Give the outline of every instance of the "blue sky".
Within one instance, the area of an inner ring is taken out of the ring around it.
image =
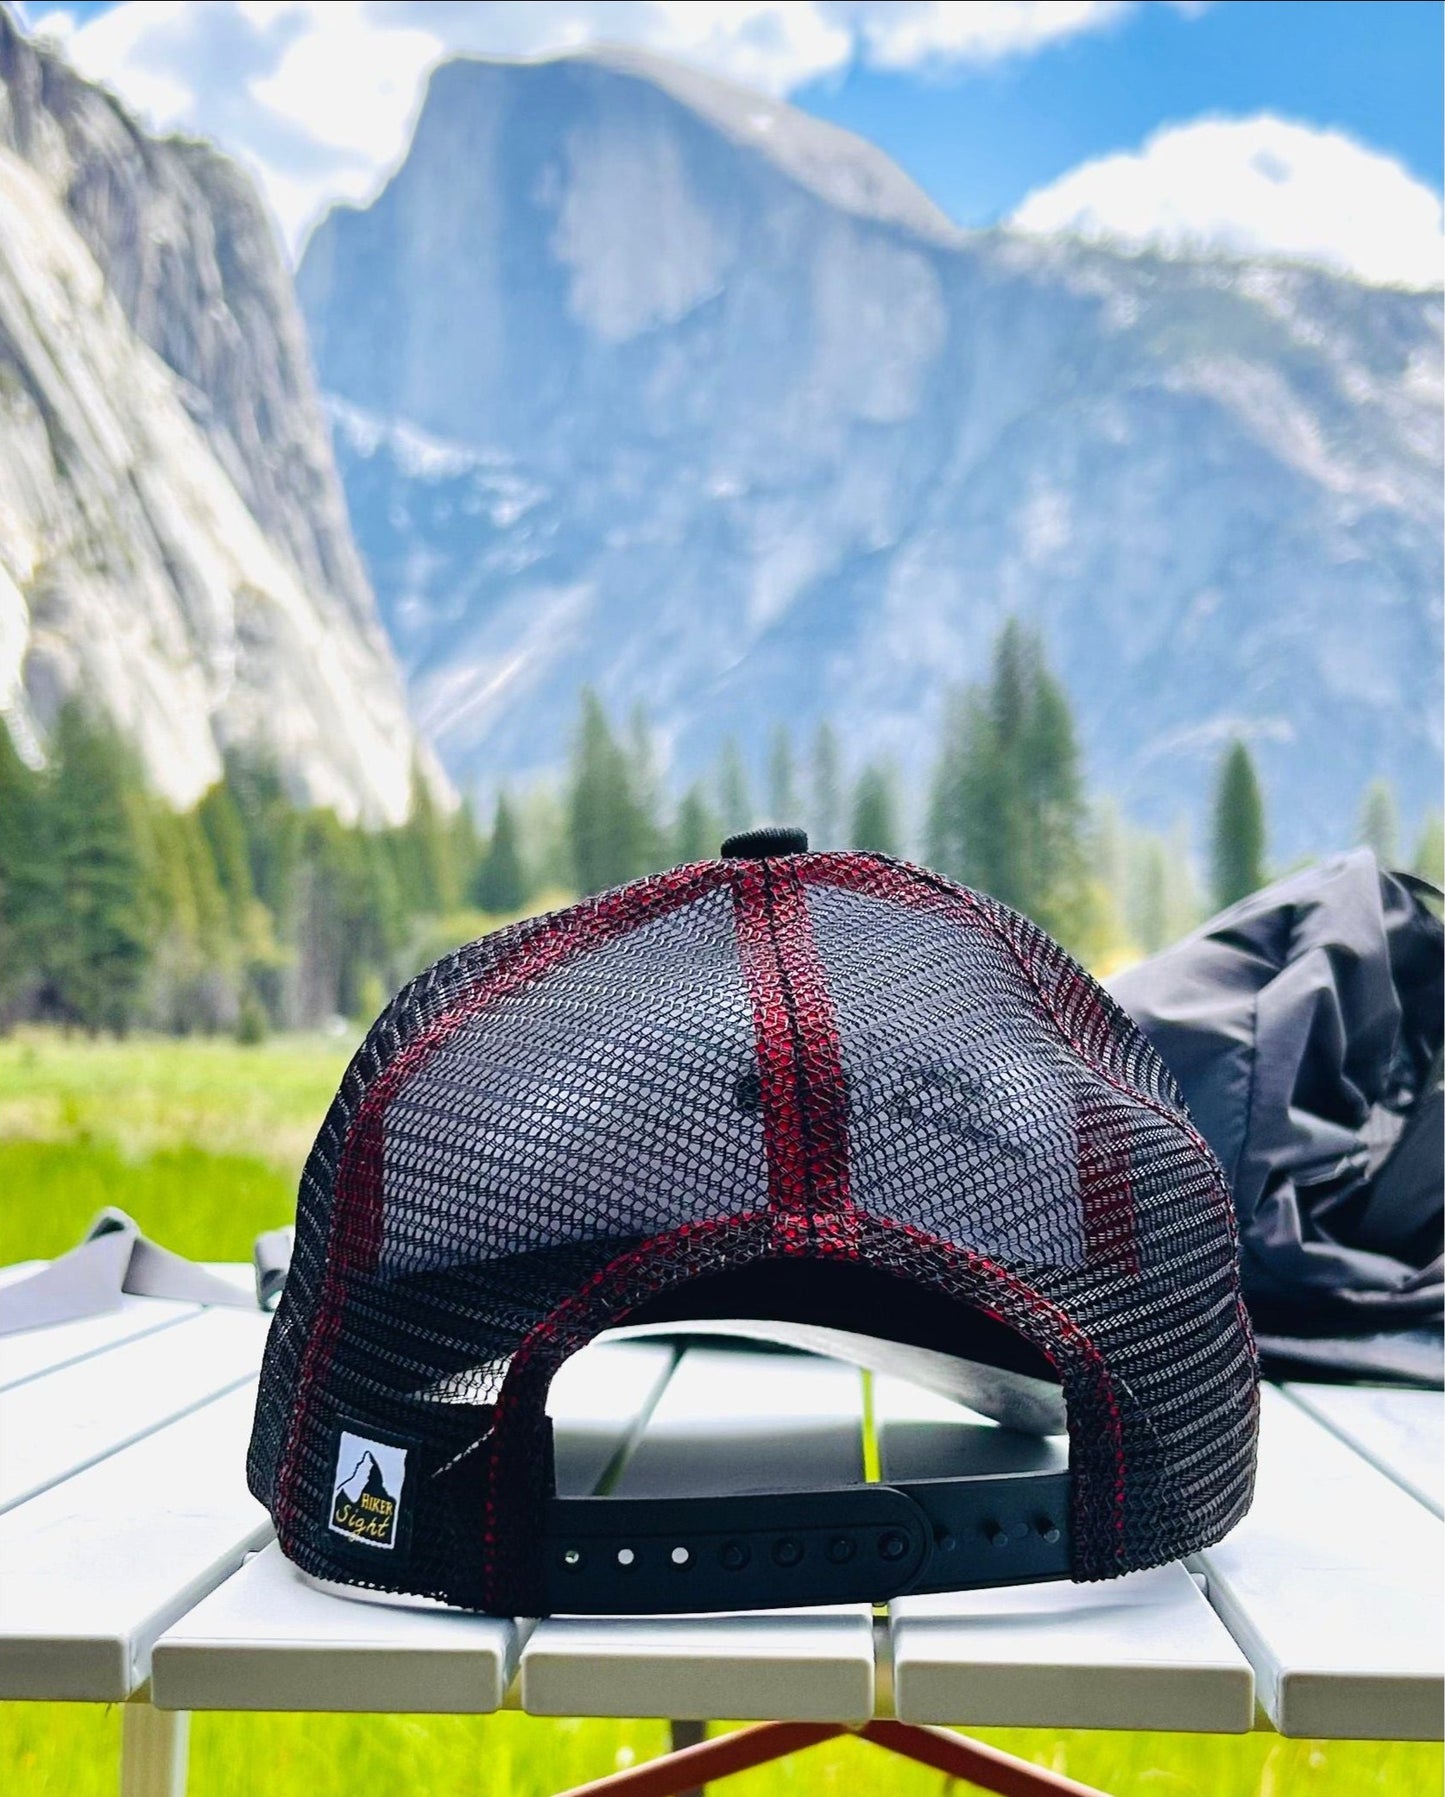
[[[886,150],[963,226],[998,223],[1169,244],[1203,242],[1324,262],[1376,280],[1439,284],[1445,10],[1433,0],[975,0],[734,0],[729,6],[688,0],[525,0],[269,0],[266,6],[172,0],[28,0],[25,18],[58,36],[82,71],[109,81],[150,123],[211,134],[254,168],[291,242],[331,199],[367,199],[403,152],[428,69],[448,53],[547,54],[593,37],[632,42],[774,95],[869,137]]]
[[[1135,147],[1157,126],[1210,113],[1233,115],[1267,111],[1319,126],[1336,127],[1393,156],[1438,192],[1442,184],[1442,62],[1445,58],[1445,8],[1426,0],[1226,0],[1190,17],[1169,6],[1147,6],[1111,29],[1066,40],[996,67],[942,74],[888,73],[854,66],[844,78],[811,83],[791,93],[791,102],[870,138],[890,153],[960,224],[983,225],[1002,219],[1030,192],[1088,158]]]

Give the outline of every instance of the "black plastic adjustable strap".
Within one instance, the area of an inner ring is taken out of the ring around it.
[[[906,1594],[1033,1582],[1070,1575],[1069,1472],[1058,1471],[705,1498],[552,1498],[548,1504],[544,1544],[548,1609],[555,1614],[642,1614],[882,1601]]]

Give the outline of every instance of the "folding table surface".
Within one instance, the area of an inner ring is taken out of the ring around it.
[[[880,1708],[914,1720],[1230,1730],[1247,1726],[1251,1677],[1266,1717],[1285,1733],[1432,1739],[1440,1735],[1442,1543],[1438,1483],[1439,1395],[1300,1385],[1264,1391],[1259,1485],[1252,1514],[1189,1572],[1177,1565],[1102,1586],[1049,1585],[896,1602],[879,1638],[866,1606],[724,1616],[510,1620],[467,1616],[428,1604],[341,1598],[299,1575],[271,1544],[270,1522],[245,1490],[243,1467],[264,1316],[129,1298],[106,1317],[25,1333],[0,1352],[0,1696],[121,1700],[151,1680],[156,1701],[170,1708],[484,1709],[519,1700],[538,1713],[861,1719]],[[569,1492],[713,1492],[861,1478],[861,1379],[834,1362],[637,1343],[595,1343],[559,1374],[552,1395],[560,1486]],[[879,1380],[875,1403],[885,1475],[944,1473],[979,1457],[1044,1453],[910,1388]]]
[[[1386,1387],[1291,1383],[1282,1388],[1291,1399],[1354,1448],[1362,1456],[1422,1502],[1438,1516],[1445,1514],[1445,1398],[1438,1392]]]
[[[96,1316],[0,1335],[0,1392],[83,1359],[118,1344],[162,1330],[199,1314],[200,1305],[161,1299],[126,1296],[118,1309]]]
[[[6,1445],[0,1460],[0,1511],[5,1511],[255,1376],[269,1319],[259,1313],[207,1308],[171,1327],[145,1334],[0,1391],[0,1438]]]
[[[244,1457],[267,1318],[260,1314],[125,1296],[115,1312],[0,1338],[0,1486],[6,1501],[0,1520],[0,1696],[122,1701],[146,1681],[153,1639],[272,1534],[269,1519],[245,1488]]]
[[[271,1520],[245,1487],[244,1458],[256,1393],[253,1380],[67,1478],[0,1517],[0,1697],[124,1701],[149,1677],[151,1646],[164,1629],[240,1566],[245,1555],[271,1538]]]
[[[1445,1699],[1445,1610],[1445,1527],[1429,1508],[1277,1388],[1263,1389],[1259,1470],[1252,1510],[1224,1541],[1198,1557],[1207,1575],[1211,1602],[1254,1667],[1260,1701],[1271,1722],[1283,1735],[1439,1740]]]

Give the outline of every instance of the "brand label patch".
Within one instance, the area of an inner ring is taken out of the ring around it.
[[[406,1466],[406,1450],[342,1430],[337,1462],[335,1484],[329,1528],[349,1539],[386,1550],[396,1547]]]

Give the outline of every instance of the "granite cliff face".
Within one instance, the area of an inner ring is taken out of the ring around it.
[[[1441,300],[1279,265],[1132,256],[997,233],[962,235],[875,149],[780,105],[633,54],[602,53],[535,63],[452,62],[435,73],[407,160],[371,206],[335,209],[312,235],[297,276],[356,530],[422,726],[463,783],[556,766],[585,680],[619,706],[646,698],[678,771],[702,765],[728,730],[756,743],[761,723],[832,715],[858,755],[891,753],[915,776],[932,756],[946,686],[979,673],[1000,620],[1013,610],[1041,622],[1078,709],[1094,782],[1155,823],[1200,812],[1222,740],[1244,733],[1262,761],[1280,854],[1346,839],[1365,780],[1389,775],[1410,818],[1437,799],[1441,735]]]
[[[216,777],[224,748],[241,744],[274,757],[299,797],[377,821],[404,815],[418,749],[393,657],[351,537],[288,274],[259,200],[240,170],[206,145],[148,137],[111,98],[26,41],[0,9],[0,711],[25,754],[40,755],[48,722],[65,695],[81,690],[138,743],[153,783],[177,803],[188,803]]]

